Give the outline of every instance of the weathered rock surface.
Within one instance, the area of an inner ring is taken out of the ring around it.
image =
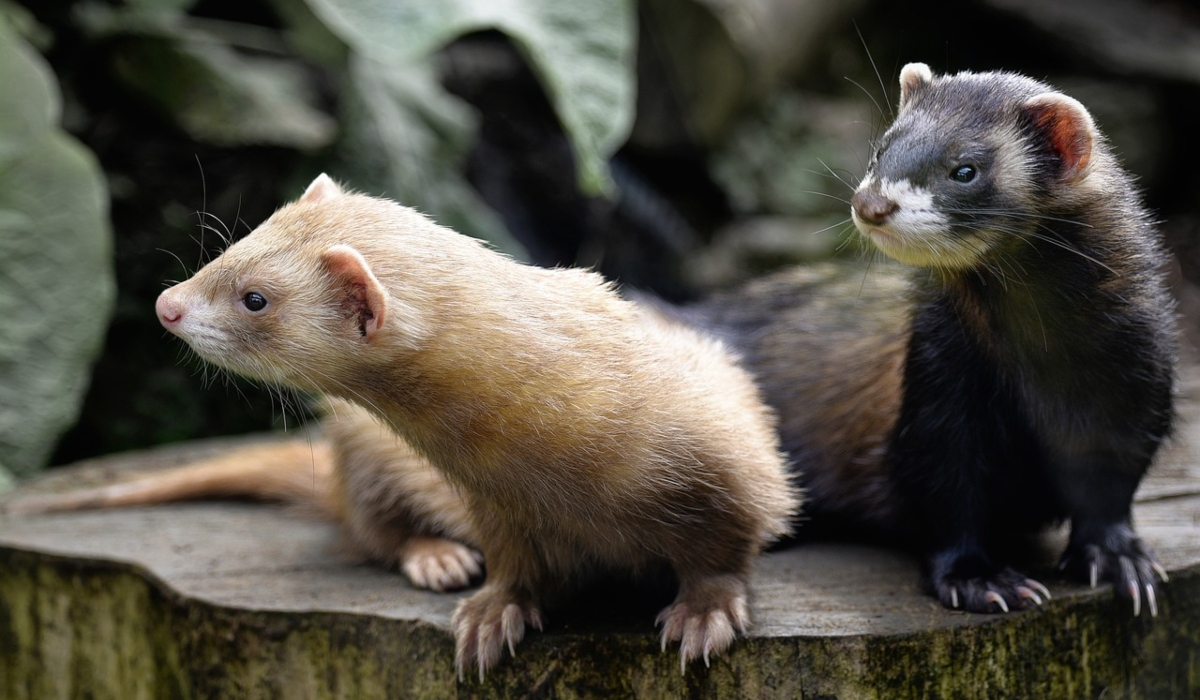
[[[1178,437],[1139,491],[1137,525],[1171,574],[1157,619],[1134,618],[1105,585],[1096,591],[1064,580],[1051,570],[1063,533],[1047,535],[1044,560],[1026,569],[1049,585],[1055,596],[1043,609],[1002,616],[952,614],[919,592],[916,565],[902,554],[855,544],[806,543],[762,557],[752,583],[752,633],[708,668],[696,665],[680,676],[676,649],[661,653],[652,620],[663,593],[635,590],[583,593],[566,609],[552,612],[546,633],[533,633],[483,681],[454,678],[449,621],[457,596],[413,590],[399,574],[344,563],[335,555],[335,528],[272,505],[212,502],[111,511],[0,519],[0,698],[280,698],[609,697],[902,698],[951,697],[1196,697],[1200,692],[1200,425],[1197,419],[1195,371],[1189,374]],[[230,440],[106,458],[55,473],[26,489],[55,489],[111,478],[113,470],[167,466],[222,449]]]

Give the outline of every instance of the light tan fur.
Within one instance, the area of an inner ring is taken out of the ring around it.
[[[323,399],[324,431],[330,442],[334,464],[331,500],[338,505],[337,515],[343,529],[342,550],[402,571],[415,586],[439,591],[461,589],[481,575],[481,556],[476,550],[479,541],[462,500],[433,466],[365,409],[341,399]]]
[[[144,473],[112,484],[54,494],[20,495],[4,503],[3,512],[13,515],[21,515],[154,504],[208,497],[248,497],[302,504],[324,515],[334,515],[342,509],[331,490],[331,479],[334,469],[329,445],[321,442],[311,444],[303,439],[252,445],[236,449],[217,457],[171,469]]]
[[[621,299],[596,274],[579,270],[546,270],[521,265],[392,202],[343,192],[323,175],[304,194],[187,281],[164,292],[158,303],[159,319],[207,360],[252,378],[338,397],[367,407],[436,468],[436,473],[414,469],[376,474],[341,467],[341,489],[380,497],[377,513],[393,513],[385,496],[427,489],[445,496],[439,477],[461,495],[466,518],[445,518],[441,535],[479,545],[489,571],[484,588],[461,604],[454,618],[459,672],[472,665],[482,673],[523,636],[525,625],[541,626],[541,599],[592,567],[646,570],[667,563],[680,579],[679,597],[660,616],[664,643],[680,640],[682,663],[721,652],[747,623],[745,595],[750,561],[766,544],[788,533],[798,502],[778,450],[773,418],[752,383],[721,345]],[[360,544],[377,536],[383,552],[403,542],[403,534],[377,532],[356,538]],[[374,450],[379,441],[340,441],[348,452]],[[394,480],[396,490],[358,488],[381,477]],[[371,512],[371,504],[358,503],[345,517]],[[246,303],[253,292],[267,301],[263,309]],[[453,514],[454,500],[440,502]]]
[[[352,560],[365,560],[402,571],[414,586],[439,591],[462,589],[482,574],[482,557],[476,550],[462,500],[431,465],[362,407],[332,398],[323,400],[323,438],[282,440],[232,449],[218,456],[177,467],[138,473],[110,484],[56,493],[18,493],[0,501],[0,512],[15,516],[82,510],[152,505],[203,498],[233,497],[285,502],[309,514],[339,522],[343,532],[338,552]]]
[[[714,329],[734,329],[746,367],[753,368],[766,401],[776,408],[784,448],[792,455],[803,478],[809,504],[819,503],[823,512],[853,513],[874,530],[887,531],[898,513],[885,458],[887,445],[902,399],[903,365],[909,340],[909,283],[896,267],[881,261],[867,273],[859,264],[831,262],[789,268],[711,297],[704,304],[704,317]]]

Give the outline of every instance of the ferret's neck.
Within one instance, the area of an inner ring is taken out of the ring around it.
[[[1112,245],[1121,245],[1119,233],[1091,224],[1082,222],[1039,227],[1034,233],[975,269],[926,276],[926,291],[948,296],[956,306],[960,315],[984,344],[1006,350],[1021,349],[1033,355],[1076,355],[1087,350],[1081,343],[1109,324],[1112,310],[1110,302],[1114,284],[1120,285],[1119,273],[1110,263],[1113,256]]]
[[[451,331],[435,330],[416,351],[397,352],[395,360],[377,362],[346,385],[340,395],[361,404],[381,418],[425,456],[431,458],[451,480],[461,485],[484,476],[494,484],[503,484],[505,474],[483,474],[499,455],[511,453],[524,437],[528,421],[536,421],[536,413],[543,409],[536,398],[525,397],[520,405],[527,410],[514,411],[523,383],[531,379],[514,368],[520,361],[517,344],[500,331],[481,332],[482,320],[474,318],[477,333],[472,346]]]

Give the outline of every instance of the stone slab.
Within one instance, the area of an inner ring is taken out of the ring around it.
[[[459,595],[414,590],[400,574],[339,560],[334,526],[280,506],[217,501],[95,512],[0,518],[0,696],[8,698],[127,697],[467,697],[503,695],[553,697],[1019,697],[1196,697],[1200,685],[1200,374],[1189,368],[1183,381],[1180,429],[1139,493],[1135,516],[1140,531],[1171,574],[1158,619],[1134,618],[1106,587],[1094,590],[1063,580],[1050,567],[1064,534],[1047,534],[1043,561],[1027,571],[1050,586],[1055,596],[1043,609],[1001,616],[952,613],[919,592],[917,564],[899,552],[858,544],[806,543],[762,556],[752,576],[751,634],[709,668],[696,665],[681,676],[675,649],[660,653],[652,619],[664,592],[627,587],[582,591],[566,608],[552,612],[546,633],[534,633],[484,681],[454,678],[449,620]],[[217,440],[100,459],[56,472],[23,489],[54,490],[104,481],[125,470],[167,467],[241,444],[244,440]]]

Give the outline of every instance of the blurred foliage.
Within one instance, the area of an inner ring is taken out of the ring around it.
[[[606,160],[624,141],[632,121],[634,93],[632,63],[634,30],[631,0],[530,0],[507,4],[492,0],[460,0],[442,3],[417,1],[373,0],[309,0],[313,10],[358,54],[389,68],[425,73],[417,64],[436,50],[463,35],[484,29],[495,29],[507,35],[536,72],[574,148],[583,189],[590,193],[609,191]],[[436,106],[440,90],[426,88],[418,94],[422,104]]]
[[[858,255],[846,225],[846,202],[876,137],[890,117],[899,66],[920,59],[939,71],[1005,68],[1048,79],[1082,98],[1146,187],[1178,250],[1196,250],[1199,141],[1193,135],[1200,97],[1200,13],[1177,1],[1100,0],[1058,4],[1029,0],[972,0],[949,11],[935,0],[604,0],[15,0],[0,0],[0,10],[49,63],[63,93],[62,126],[91,152],[106,176],[115,241],[117,305],[79,420],[58,446],[53,462],[190,437],[261,429],[303,411],[236,380],[205,381],[204,370],[161,330],[151,308],[163,285],[187,276],[232,239],[244,234],[323,170],[356,189],[397,199],[536,265],[590,265],[625,284],[682,300],[781,265],[837,254]],[[22,143],[6,115],[37,102],[9,96],[18,84],[0,82],[0,144]],[[50,312],[38,300],[54,343],[81,307]],[[104,255],[73,243],[69,263],[95,266]],[[15,241],[32,252],[52,250],[26,229]],[[82,267],[55,277],[105,279]],[[11,52],[22,40],[4,33],[0,51]],[[39,185],[58,210],[70,201]]]
[[[464,34],[495,28],[512,38],[546,85],[574,154],[581,191],[594,194],[612,191],[606,163],[627,134],[633,115],[632,2],[547,1],[519,4],[498,15],[495,2],[372,2],[368,0],[286,0],[222,7],[186,0],[133,0],[124,3],[84,2],[0,6],[57,63],[69,101],[66,121],[96,148],[108,172],[121,241],[117,255],[122,295],[105,355],[100,359],[86,417],[60,453],[67,457],[208,433],[262,427],[258,409],[215,410],[213,400],[194,400],[193,380],[152,358],[164,344],[151,322],[154,290],[161,279],[186,277],[197,264],[174,267],[174,260],[196,259],[183,238],[163,247],[155,229],[195,228],[205,257],[212,242],[233,236],[245,213],[256,221],[319,167],[360,189],[387,194],[521,258],[526,255],[493,211],[482,203],[465,178],[463,162],[477,123],[472,109],[441,87],[434,52]],[[34,218],[71,203],[69,157],[88,158],[54,141],[44,149],[2,154],[24,163],[1,174],[5,252],[3,276],[32,289],[37,278],[69,277],[73,284],[58,284],[35,315],[6,316],[4,344],[12,371],[3,375],[3,443],[14,445],[0,460],[22,474],[44,464],[61,432],[73,421],[111,300],[111,267],[111,250],[85,244],[85,237],[108,232],[103,183],[91,182],[91,221],[49,222]],[[47,84],[48,70],[12,77],[20,62],[6,54],[2,101],[16,115],[0,123],[0,144],[42,143],[23,132],[32,110],[48,130],[60,120]],[[200,186],[199,206],[207,207],[207,179],[229,162],[213,163],[239,151],[246,176],[257,181],[243,191],[266,200],[243,211],[239,202],[230,225],[205,210],[192,215],[177,194]],[[0,33],[0,50],[29,62],[19,37]],[[37,180],[26,161],[60,172],[61,186]],[[29,192],[22,184],[40,186],[41,200],[12,203]],[[52,346],[75,365],[51,358],[38,344]],[[65,227],[80,239],[47,243]],[[18,297],[1,308],[20,307],[25,299]],[[44,259],[44,267],[26,266],[31,258]],[[234,381],[235,392],[257,394]],[[50,301],[60,306],[50,324]]]
[[[76,420],[93,360],[108,322],[114,294],[107,201],[102,175],[93,155],[59,128],[60,102],[54,77],[41,57],[19,37],[0,14],[0,320],[0,490],[12,475],[26,476],[43,466],[62,433]]]

